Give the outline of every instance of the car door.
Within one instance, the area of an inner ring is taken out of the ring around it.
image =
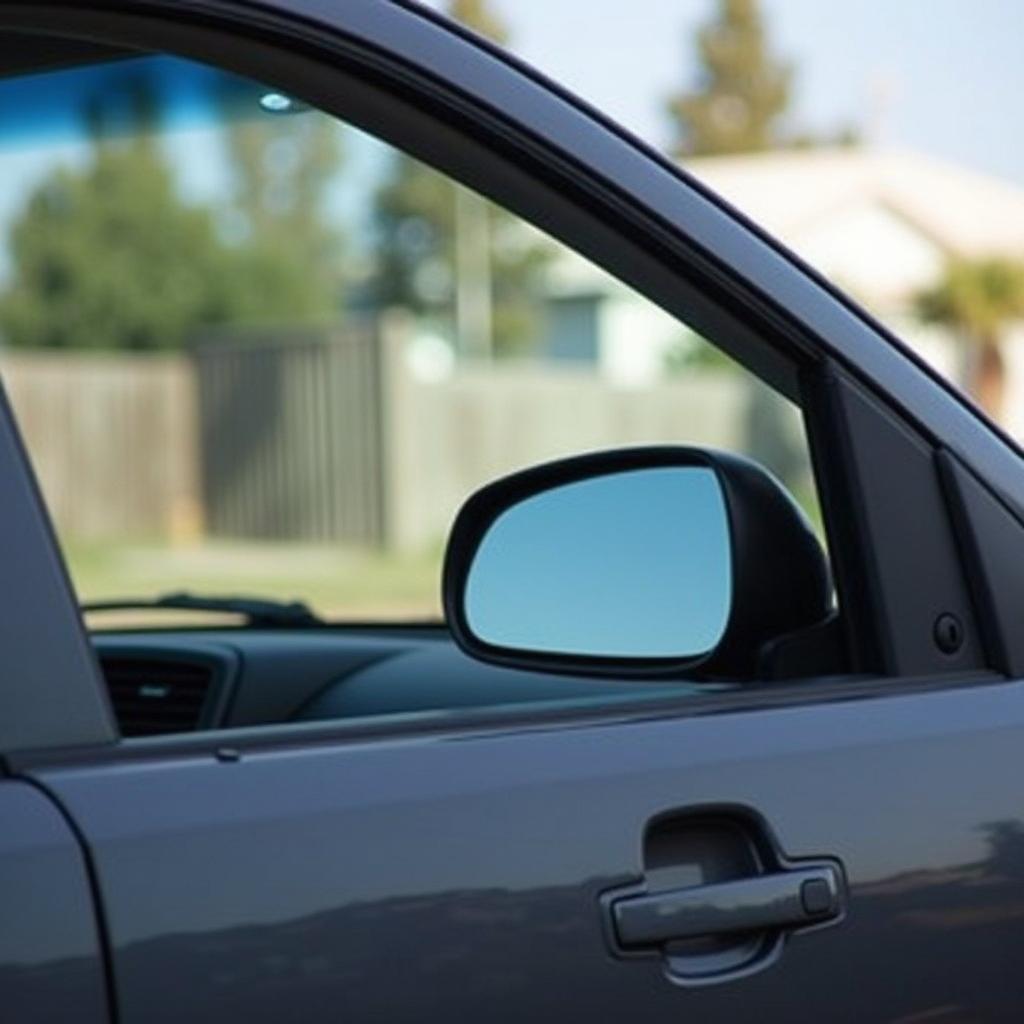
[[[20,549],[26,578],[47,583],[54,638],[77,654],[61,666],[47,653],[49,709],[23,685],[5,704],[11,769],[48,793],[74,824],[94,873],[119,1021],[319,1020],[526,1019],[959,1021],[1015,1019],[1024,988],[1013,963],[1024,930],[1021,747],[1024,711],[1017,615],[1024,475],[1017,452],[880,328],[720,201],[551,84],[410,3],[297,1],[277,4],[151,2],[88,10],[49,3],[0,5],[5,23],[178,52],[265,78],[326,109],[338,109],[535,221],[669,309],[678,309],[804,410],[826,519],[840,615],[828,636],[808,639],[837,653],[827,671],[700,696],[587,706],[535,706],[278,726],[112,743],[100,680],[86,657],[51,537],[38,529]],[[627,923],[682,899],[714,912],[747,908],[742,926],[662,933]],[[65,692],[76,701],[78,731],[48,727]],[[23,506],[42,522],[41,501],[29,490]]]
[[[82,851],[70,825],[50,799],[27,782],[6,779],[0,783],[0,811],[5,828],[0,845],[0,892],[8,909],[5,926],[0,932],[0,985],[5,1015],[49,1024],[73,1018],[91,1024],[109,1021],[110,1004],[94,899]]]

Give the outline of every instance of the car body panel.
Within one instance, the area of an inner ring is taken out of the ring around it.
[[[81,824],[94,859],[109,918],[122,1023],[192,1020],[371,1019],[557,1020],[625,1016],[646,1020],[895,1020],[945,1009],[956,1020],[1011,1020],[1024,997],[1024,981],[1013,967],[1024,911],[1019,892],[1024,865],[1020,788],[1024,687],[1015,683],[982,684],[945,691],[679,719],[652,711],[649,721],[615,721],[568,728],[515,727],[377,742],[324,740],[315,747],[269,743],[232,756],[158,755],[143,748],[117,764],[39,769],[39,778]],[[602,929],[601,893],[641,880],[641,840],[648,821],[673,809],[746,808],[762,818],[789,859],[837,857],[850,883],[848,914],[840,925],[792,937],[770,969],[730,983],[690,989],[672,983],[658,957],[622,960],[612,957]]]
[[[104,1024],[109,1018],[108,994],[103,954],[88,873],[77,838],[56,806],[42,791],[24,782],[0,779],[0,917],[0,1017],[9,1021],[55,1024],[72,1020],[86,1024]]]
[[[104,912],[119,1022],[263,1020],[581,1019],[702,1020],[1016,1020],[1024,991],[1015,956],[1024,932],[1021,772],[1024,685],[971,671],[917,681],[870,679],[853,700],[826,678],[779,697],[766,685],[707,704],[696,700],[598,714],[538,708],[515,719],[425,715],[362,719],[358,730],[321,723],[222,733],[114,745],[101,682],[68,618],[71,596],[52,537],[33,535],[22,543],[26,574],[48,582],[52,604],[31,613],[78,652],[75,665],[35,664],[55,692],[33,697],[28,747],[47,748],[10,761],[61,806],[81,836]],[[833,362],[912,428],[925,462],[936,445],[954,453],[985,485],[1024,509],[1024,474],[1017,451],[919,361],[791,255],[671,165],[543,79],[414,6],[378,0],[245,2],[146,0],[78,5],[0,2],[0,19],[196,50],[232,52],[232,66],[301,53],[308,88],[329,99],[356,70],[373,66],[382,92],[406,90],[428,130],[443,122],[477,138],[480,150],[464,169],[468,184],[484,182],[497,160],[547,172],[575,205],[580,248],[615,270],[646,249],[664,296],[698,276],[771,331],[749,342],[782,377]],[[693,811],[754,820],[787,861],[835,859],[849,887],[845,916],[836,924],[795,935],[766,969],[699,988],[675,983],[659,956],[618,958],[608,941],[603,895],[643,881],[644,835],[652,820]],[[61,906],[82,939],[75,948],[94,978],[97,925],[80,876]],[[87,697],[92,728],[71,735],[41,728],[40,708],[61,708],[60,685]],[[46,515],[23,464],[3,477],[41,523]],[[3,699],[0,720],[12,728],[4,753],[17,749],[19,702]],[[17,659],[44,648],[37,631],[9,640]],[[64,879],[72,879],[69,830],[61,840]]]

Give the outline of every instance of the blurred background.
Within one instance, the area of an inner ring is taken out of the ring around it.
[[[497,475],[556,455],[626,444],[670,441],[746,452],[777,472],[816,522],[817,510],[799,414],[686,327],[535,228],[393,148],[262,84],[174,58],[134,57],[0,81],[0,173],[0,366],[82,599],[138,597],[180,589],[304,599],[329,618],[417,620],[439,616],[439,563],[450,519],[469,492]],[[830,4],[793,0],[449,0],[433,5],[524,57],[670,155],[848,290],[1017,436],[1024,436],[1024,148],[1015,129],[1024,7],[996,0]]]

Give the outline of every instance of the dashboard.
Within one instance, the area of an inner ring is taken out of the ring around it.
[[[94,633],[92,640],[123,737],[140,737],[198,730],[414,713],[435,710],[540,702],[606,702],[613,698],[632,699],[642,695],[665,696],[708,692],[709,685],[684,682],[643,683],[576,676],[537,673],[487,665],[462,654],[443,627],[328,627],[284,630],[246,628],[112,632]]]

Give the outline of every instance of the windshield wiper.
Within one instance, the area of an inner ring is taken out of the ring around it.
[[[205,596],[192,594],[188,592],[173,592],[153,598],[122,598],[104,601],[85,602],[80,606],[83,612],[98,612],[153,609],[162,610],[193,610],[203,612],[237,614],[245,617],[251,627],[296,627],[320,625],[324,622],[302,601],[282,602],[272,600],[239,596]]]

